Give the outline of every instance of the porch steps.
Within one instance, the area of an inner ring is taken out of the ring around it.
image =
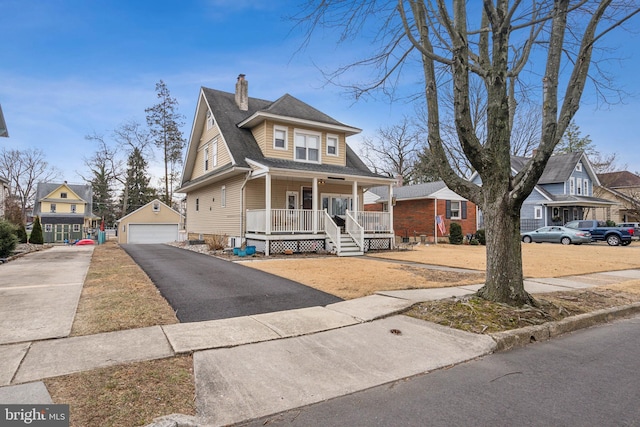
[[[361,250],[349,234],[341,234],[340,239],[340,252],[336,255],[341,256],[360,256],[364,255],[363,251]]]

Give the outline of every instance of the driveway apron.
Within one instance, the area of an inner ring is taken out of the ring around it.
[[[162,244],[149,244],[143,245],[127,244],[122,246],[126,251],[150,278],[175,311],[180,322],[193,322],[228,318],[315,306],[323,306],[341,301],[338,297],[310,288],[299,283],[241,265],[206,255]]]
[[[29,254],[0,266],[0,344],[12,343],[69,336],[85,278],[93,251],[93,246],[57,246],[49,249]]]

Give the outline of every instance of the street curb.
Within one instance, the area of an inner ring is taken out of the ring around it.
[[[525,327],[519,329],[489,334],[497,343],[495,351],[502,351],[525,346],[531,343],[541,341],[545,341],[563,334],[590,327],[606,323],[640,313],[640,302],[623,306],[604,309],[569,317],[559,321],[549,322],[545,324]]]

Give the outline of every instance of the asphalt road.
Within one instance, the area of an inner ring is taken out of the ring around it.
[[[308,287],[296,282],[234,263],[209,256],[163,244],[147,244],[143,245],[127,244],[122,246],[125,250],[146,273],[174,309],[180,322],[191,322],[220,319],[315,306],[322,306],[341,301],[338,297]]]
[[[634,318],[584,330],[546,342],[533,344],[520,349],[491,355],[470,362],[295,410],[243,424],[250,427],[272,426],[465,426],[640,426],[640,316]]]

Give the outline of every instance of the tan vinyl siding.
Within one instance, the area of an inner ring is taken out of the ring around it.
[[[305,128],[301,126],[294,126],[267,120],[255,127],[251,131],[266,158],[276,158],[290,160],[294,160],[294,141],[295,129],[312,131],[321,133],[321,144],[320,153],[321,163],[342,166],[346,166],[346,141],[344,133],[334,132],[328,132],[315,128]],[[277,127],[286,128],[287,132],[287,150],[278,149],[274,147],[274,129]],[[333,135],[338,137],[338,151],[337,156],[327,155],[327,134]]]
[[[265,183],[264,179],[256,179],[247,182],[245,189],[245,202],[246,204],[245,209],[265,209]]]
[[[199,143],[192,175],[189,180],[195,179],[218,168],[231,162],[231,157],[216,122],[212,128],[208,130],[206,128],[207,125],[205,120],[201,137]],[[216,166],[213,163],[213,142],[217,137],[217,157],[218,157]],[[209,169],[205,172],[204,165],[205,147],[209,147],[208,153],[209,157]]]
[[[191,233],[207,235],[216,234],[225,234],[229,236],[239,236],[241,219],[240,215],[241,209],[241,187],[245,177],[243,175],[219,182],[198,190],[189,193],[187,200],[187,231]],[[224,207],[222,205],[222,187],[225,186],[226,192],[226,203]],[[199,199],[199,210],[196,212],[196,199]]]
[[[127,243],[128,239],[129,224],[180,224],[181,218],[179,213],[162,204],[159,205],[160,207],[159,211],[153,211],[153,203],[152,203],[131,214],[119,222],[118,227],[118,243]]]

